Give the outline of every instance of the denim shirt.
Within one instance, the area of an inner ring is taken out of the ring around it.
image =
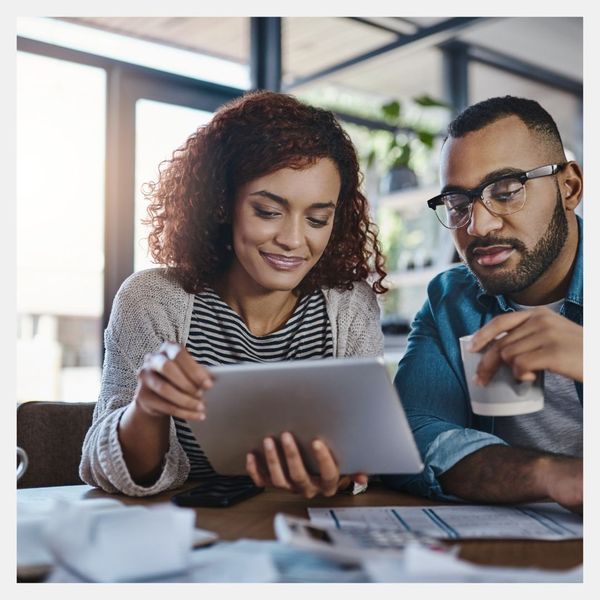
[[[382,480],[389,485],[421,496],[457,500],[455,496],[445,495],[437,478],[467,455],[490,444],[507,444],[494,434],[494,418],[476,415],[471,410],[458,339],[475,332],[497,315],[514,310],[503,296],[489,296],[482,290],[473,274],[462,264],[436,276],[428,285],[428,299],[416,315],[411,327],[406,352],[400,362],[394,382],[402,402],[424,464],[424,469],[420,474],[407,476],[395,475],[382,476]],[[575,265],[561,314],[578,324],[583,325],[583,221],[577,216],[579,239]],[[583,385],[575,381],[579,401],[583,402]]]

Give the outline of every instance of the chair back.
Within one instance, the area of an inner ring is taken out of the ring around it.
[[[31,401],[17,405],[17,444],[27,452],[29,460],[28,468],[16,485],[20,488],[83,484],[78,473],[83,440],[91,424],[95,402],[66,403],[61,402]]]

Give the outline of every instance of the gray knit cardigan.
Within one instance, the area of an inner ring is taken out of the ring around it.
[[[169,449],[163,461],[162,471],[156,482],[149,486],[141,486],[133,481],[124,460],[118,434],[119,420],[133,398],[137,382],[137,373],[146,354],[157,350],[164,341],[175,341],[185,346],[189,333],[194,295],[186,292],[165,269],[157,268],[134,273],[124,282],[115,297],[109,323],[105,333],[105,353],[100,394],[95,407],[92,424],[84,440],[79,472],[83,481],[111,493],[121,493],[132,496],[146,496],[181,486],[187,479],[190,468],[187,456],[178,440],[173,419],[171,420]],[[332,331],[334,356],[381,356],[383,352],[383,337],[380,325],[380,313],[375,293],[366,282],[358,282],[351,291],[323,289]]]

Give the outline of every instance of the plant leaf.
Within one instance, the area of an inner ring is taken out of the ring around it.
[[[413,101],[417,104],[423,107],[438,107],[451,108],[448,104],[439,100],[433,98],[426,94],[421,96],[413,98]]]
[[[401,105],[399,101],[395,100],[390,102],[383,105],[381,109],[385,118],[391,121],[395,122],[399,119],[401,110]]]
[[[428,131],[422,130],[417,132],[418,139],[420,140],[422,144],[429,148],[433,148],[435,138],[434,134]]]

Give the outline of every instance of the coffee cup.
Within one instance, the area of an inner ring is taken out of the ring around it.
[[[510,367],[506,363],[502,363],[487,385],[483,386],[477,385],[473,380],[476,374],[478,365],[486,349],[479,352],[470,352],[467,348],[473,336],[469,335],[459,338],[461,353],[472,409],[475,414],[486,416],[515,416],[539,411],[544,407],[543,384],[543,372],[538,372],[535,381],[520,381],[515,378]]]
[[[17,481],[24,475],[26,470],[28,466],[28,458],[27,454],[24,449],[17,446],[16,448],[17,456],[17,460],[16,475]]]

